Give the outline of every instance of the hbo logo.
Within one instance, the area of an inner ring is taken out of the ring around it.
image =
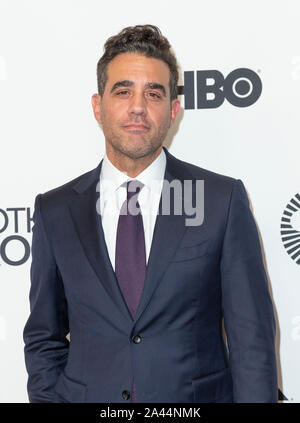
[[[251,70],[246,68],[240,68],[230,72],[225,79],[223,75],[219,70],[205,70],[196,72],[196,91],[195,88],[195,71],[184,71],[184,86],[178,86],[178,93],[184,95],[185,99],[185,109],[195,109],[195,90],[197,95],[197,109],[217,108],[222,105],[225,99],[234,106],[241,107],[248,107],[257,101],[261,94],[262,90],[262,83],[258,74]]]

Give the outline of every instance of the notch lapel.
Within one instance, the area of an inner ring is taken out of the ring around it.
[[[110,297],[117,307],[126,318],[132,321],[132,318],[119,288],[115,273],[112,267],[109,256],[106,244],[101,220],[101,216],[97,211],[96,204],[100,204],[99,179],[102,164],[102,160],[99,165],[91,174],[79,181],[73,188],[78,194],[77,198],[70,203],[69,207],[73,221],[84,251],[91,265],[103,286]]]
[[[136,323],[149,303],[154,292],[161,280],[165,271],[187,228],[185,224],[185,217],[182,198],[182,214],[178,215],[174,214],[174,203],[171,198],[170,214],[166,215],[162,214],[162,197],[164,190],[168,190],[168,183],[178,179],[181,184],[183,193],[183,183],[184,179],[193,179],[188,172],[184,173],[182,166],[180,166],[180,161],[173,156],[163,146],[167,160],[163,186],[159,206],[159,213],[156,218],[151,247],[147,266],[144,287],[139,305],[135,317],[134,322]]]

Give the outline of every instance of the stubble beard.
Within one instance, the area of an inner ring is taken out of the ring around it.
[[[145,135],[140,135],[140,141],[138,147],[136,140],[134,140],[135,134],[132,137],[132,143],[130,139],[132,135],[128,134],[127,137],[123,137],[122,134],[117,134],[113,131],[109,130],[105,131],[103,127],[106,140],[111,146],[118,155],[122,155],[134,160],[139,159],[143,157],[150,156],[154,155],[157,150],[161,147],[169,129],[168,121],[164,126],[160,128],[158,132],[150,138]]]

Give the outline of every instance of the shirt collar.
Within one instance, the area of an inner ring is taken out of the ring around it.
[[[127,175],[115,167],[108,158],[106,154],[104,155],[101,169],[100,180],[100,192],[103,197],[104,201],[118,189],[122,184],[128,180],[136,179],[143,183],[150,190],[153,186],[152,184],[154,180],[162,182],[163,181],[166,165],[166,154],[162,148],[161,152],[156,159],[139,174],[136,178],[132,178]]]

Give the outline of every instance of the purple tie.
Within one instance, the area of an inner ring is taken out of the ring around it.
[[[115,271],[120,288],[129,310],[133,318],[134,318],[140,299],[143,289],[146,271],[146,259],[143,220],[137,197],[144,184],[136,180],[132,180],[125,183],[127,190],[127,200],[125,200],[121,208],[118,223],[116,240]],[[132,396],[132,402],[137,402],[135,388],[135,384],[133,381]]]

